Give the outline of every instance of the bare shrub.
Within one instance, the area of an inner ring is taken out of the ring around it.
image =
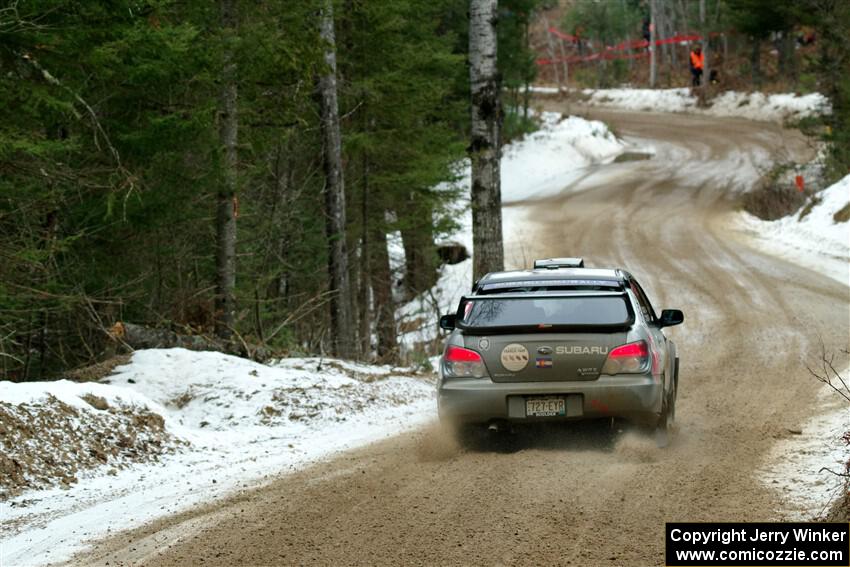
[[[845,206],[834,214],[833,219],[835,223],[847,222],[850,218],[850,201]]]
[[[819,381],[828,387],[850,405],[850,382],[835,369],[835,355],[827,352],[825,346],[821,342],[821,358],[817,368],[807,367],[808,371]],[[843,470],[835,471],[825,467],[820,472],[828,472],[842,478],[844,483],[843,497],[833,505],[833,509],[828,518],[833,521],[848,521],[850,517],[850,431],[845,431],[840,440],[847,449]],[[844,350],[845,355],[850,351]]]
[[[798,190],[794,187],[781,184],[772,176],[768,176],[752,191],[745,194],[743,198],[743,206],[746,211],[763,220],[776,220],[791,214],[800,209],[806,201],[806,194]]]

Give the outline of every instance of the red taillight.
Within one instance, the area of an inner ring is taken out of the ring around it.
[[[483,362],[480,354],[472,350],[460,347],[449,345],[446,350],[444,357],[444,362]]]
[[[480,378],[487,375],[486,369],[482,357],[478,352],[458,346],[449,345],[444,354],[442,362],[443,374],[446,377],[471,377]]]
[[[616,348],[609,353],[609,358],[638,357],[644,357],[648,356],[648,348],[646,342],[642,341],[638,341],[638,342],[626,344]]]
[[[649,371],[650,351],[646,341],[642,340],[617,347],[610,352],[602,369],[602,374],[643,373]]]

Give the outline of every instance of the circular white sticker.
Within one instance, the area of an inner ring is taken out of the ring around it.
[[[529,353],[525,346],[515,343],[507,345],[502,351],[500,357],[503,367],[512,372],[517,372],[525,368],[529,360]]]
[[[484,351],[485,351],[489,350],[490,346],[490,342],[489,338],[485,337],[480,339],[478,344],[480,349]]]

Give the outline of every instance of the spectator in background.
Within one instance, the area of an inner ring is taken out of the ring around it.
[[[704,62],[704,54],[702,53],[701,46],[697,45],[690,53],[690,69],[692,76],[692,86],[696,87],[701,85],[701,79],[703,74]]]
[[[816,38],[816,34],[814,28],[807,26],[803,26],[797,36],[797,43],[803,47],[811,45],[815,43]]]

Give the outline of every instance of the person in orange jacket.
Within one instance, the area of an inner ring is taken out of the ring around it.
[[[701,46],[697,45],[690,53],[690,69],[692,76],[692,86],[700,86],[703,73],[704,63],[704,54],[702,53]]]

